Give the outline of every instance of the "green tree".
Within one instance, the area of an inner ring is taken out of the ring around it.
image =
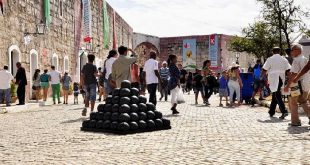
[[[286,46],[286,47],[290,47],[291,41],[290,36],[294,31],[294,29],[303,30],[305,29],[306,25],[303,21],[303,18],[305,18],[309,17],[309,12],[305,12],[300,5],[296,5],[295,0],[257,0],[257,2],[260,2],[263,6],[263,7],[262,11],[263,19],[272,26],[276,28],[278,33],[279,43],[281,43],[284,34]],[[284,45],[280,44],[280,47],[283,51],[283,46]]]
[[[249,25],[249,27],[242,29],[242,33],[244,37],[240,37],[236,36],[231,39],[230,44],[230,50],[238,52],[246,52],[254,55],[259,58],[262,57],[268,57],[271,53],[271,51],[274,46],[279,44],[278,34],[277,36],[276,33],[276,29],[267,23],[261,21],[261,22],[254,23],[253,25]]]

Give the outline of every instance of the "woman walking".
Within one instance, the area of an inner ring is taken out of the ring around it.
[[[180,89],[180,71],[176,65],[177,61],[177,56],[175,55],[169,55],[168,61],[167,61],[169,68],[170,75],[170,79],[168,85],[171,95],[171,100],[172,106],[171,111],[172,109],[172,114],[179,114],[179,113],[176,108],[177,108],[177,95]]]
[[[239,75],[239,70],[238,68],[239,66],[235,64],[230,70],[229,73],[229,80],[228,85],[229,91],[230,103],[230,107],[231,107],[236,104],[234,104],[234,99],[233,97],[235,92],[236,94],[236,99],[238,102],[237,106],[240,106],[241,104],[241,96],[240,94],[242,86],[243,86],[242,81]]]
[[[187,79],[186,87],[186,91],[187,91],[189,95],[190,93],[190,92],[192,89],[193,80],[193,76],[192,72],[189,72]]]
[[[47,99],[47,95],[49,87],[50,76],[47,74],[48,70],[46,69],[45,68],[44,72],[40,77],[40,83],[41,87],[43,90],[43,101],[46,101]]]
[[[63,93],[64,97],[63,95],[64,99],[64,104],[68,104],[68,95],[70,87],[70,84],[72,81],[71,77],[69,76],[67,70],[61,80],[62,84]]]
[[[35,92],[35,98],[38,103],[40,95],[41,91],[40,78],[40,70],[38,69],[36,69],[34,74],[33,77],[33,87],[32,87]]]

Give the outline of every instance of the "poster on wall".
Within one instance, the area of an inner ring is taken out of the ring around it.
[[[183,41],[183,67],[187,69],[195,69],[196,67],[196,39],[186,39],[184,40]]]
[[[211,62],[211,67],[218,67],[218,42],[219,38],[218,40],[218,35],[214,34],[212,35],[210,35],[209,48],[209,59]]]

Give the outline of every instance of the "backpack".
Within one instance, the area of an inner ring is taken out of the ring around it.
[[[261,68],[262,67],[258,66],[254,68],[254,79],[260,79],[261,72]]]

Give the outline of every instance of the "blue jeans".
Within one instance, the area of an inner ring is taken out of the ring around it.
[[[84,85],[84,89],[86,93],[86,97],[88,101],[96,101],[96,97],[97,93],[96,94],[97,85],[95,82],[94,84]]]
[[[10,88],[8,89],[0,89],[0,99],[2,102],[3,98],[4,96],[6,100],[6,104],[7,106],[10,105],[11,101],[11,93]]]

